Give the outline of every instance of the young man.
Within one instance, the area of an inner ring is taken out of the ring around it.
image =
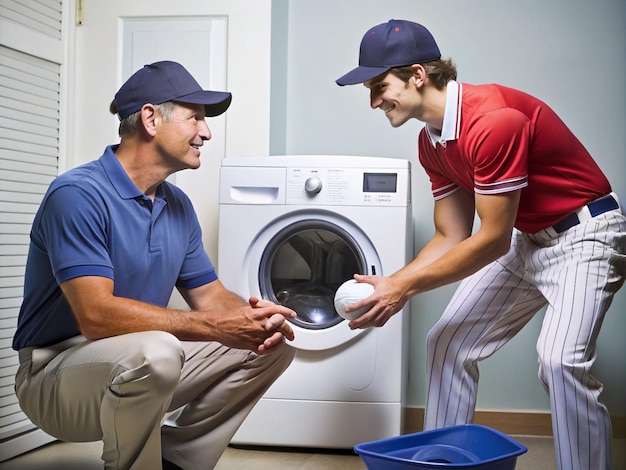
[[[472,85],[456,82],[456,68],[450,60],[442,60],[438,46],[427,28],[414,22],[393,20],[370,29],[361,40],[359,66],[337,80],[338,85],[364,83],[370,92],[371,107],[383,110],[394,128],[414,118],[426,124],[419,136],[419,159],[430,178],[434,200],[435,234],[410,264],[388,277],[354,275],[357,280],[375,285],[374,294],[351,307],[372,306],[366,314],[349,324],[353,328],[381,326],[415,294],[463,279],[449,305],[428,336],[428,395],[424,428],[429,429],[471,422],[475,410],[479,361],[491,355],[520,331],[538,310],[548,305],[537,346],[540,378],[550,397],[558,469],[612,469],[610,420],[606,407],[598,400],[603,386],[590,374],[596,355],[596,338],[614,294],[623,285],[626,268],[626,220],[607,179],[580,142],[546,104],[525,93],[498,85]],[[480,229],[471,233],[475,211],[480,219]]]
[[[204,90],[179,63],[164,61],[142,67],[119,89],[111,106],[112,113],[119,115],[121,143],[108,147],[99,159],[69,171],[52,182],[33,223],[25,280],[24,299],[13,344],[21,360],[16,379],[16,392],[22,409],[34,423],[48,433],[64,441],[102,441],[105,469],[158,469],[163,468],[212,469],[238,427],[259,398],[292,361],[293,348],[283,347],[284,339],[293,340],[293,332],[285,319],[296,317],[292,310],[253,297],[247,302],[223,287],[202,244],[201,230],[190,200],[181,190],[165,180],[172,172],[200,167],[200,147],[212,137],[204,118],[220,115],[230,106],[231,93]],[[177,311],[167,307],[174,286],[181,292],[191,311]]]

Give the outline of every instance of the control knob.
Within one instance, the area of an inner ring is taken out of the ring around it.
[[[305,191],[310,195],[314,195],[320,192],[322,188],[323,185],[321,179],[318,177],[310,177],[306,180],[305,185]]]

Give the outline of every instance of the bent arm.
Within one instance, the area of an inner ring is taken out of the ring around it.
[[[185,341],[217,341],[230,347],[252,350],[263,354],[270,352],[282,343],[283,338],[293,339],[293,332],[284,319],[294,317],[295,313],[285,307],[268,302],[246,302],[228,290],[217,280],[196,288],[182,291],[183,296],[191,307],[190,311],[178,310],[155,306],[142,302],[113,295],[115,283],[109,278],[93,276],[83,276],[63,282],[61,288],[75,316],[82,334],[89,339],[96,339],[135,332],[155,330],[166,331]]]
[[[89,339],[96,339],[128,333],[153,330],[158,330],[170,332],[182,340],[215,339],[215,333],[211,331],[210,326],[195,313],[191,312],[160,307],[131,299],[113,296],[114,281],[106,277],[90,276],[82,276],[65,281],[60,286],[68,302],[77,321],[82,334]]]

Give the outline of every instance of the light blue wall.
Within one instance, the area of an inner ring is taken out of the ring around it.
[[[626,201],[626,3],[622,0],[526,0],[519,2],[504,2],[500,0],[441,0],[436,2],[419,0],[274,0],[271,152],[275,154],[338,154],[384,156],[413,160],[414,211],[417,250],[432,236],[432,205],[428,182],[416,160],[416,138],[421,125],[415,121],[393,130],[381,112],[370,110],[367,91],[361,86],[339,87],[333,81],[357,64],[359,40],[369,27],[393,18],[409,19],[425,24],[436,37],[444,57],[450,57],[457,63],[460,81],[475,83],[496,82],[525,90],[547,101],[587,146],[611,180],[615,191]],[[540,313],[512,342],[482,365],[478,404],[479,409],[548,410],[549,404],[536,376],[535,343],[541,320]],[[626,389],[626,289],[622,289],[610,310],[599,339],[596,375],[605,385],[604,399],[613,415],[626,415],[625,393]],[[423,407],[425,399],[425,376],[424,355],[426,334],[447,303],[454,286],[450,286],[416,297],[413,302],[410,375],[407,405]]]

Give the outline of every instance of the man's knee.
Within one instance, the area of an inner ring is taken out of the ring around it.
[[[546,389],[550,387],[555,377],[560,381],[564,380],[571,383],[579,381],[588,374],[591,367],[591,362],[583,358],[567,357],[564,353],[562,349],[557,348],[551,352],[546,352],[538,351],[538,365],[539,363],[538,377]]]
[[[156,331],[143,334],[138,334],[132,344],[131,349],[130,360],[121,364],[118,375],[112,379],[111,385],[115,388],[133,383],[138,384],[142,383],[146,384],[155,391],[166,393],[171,393],[178,383],[184,361],[184,351],[180,342],[176,337],[168,333],[160,331]]]

